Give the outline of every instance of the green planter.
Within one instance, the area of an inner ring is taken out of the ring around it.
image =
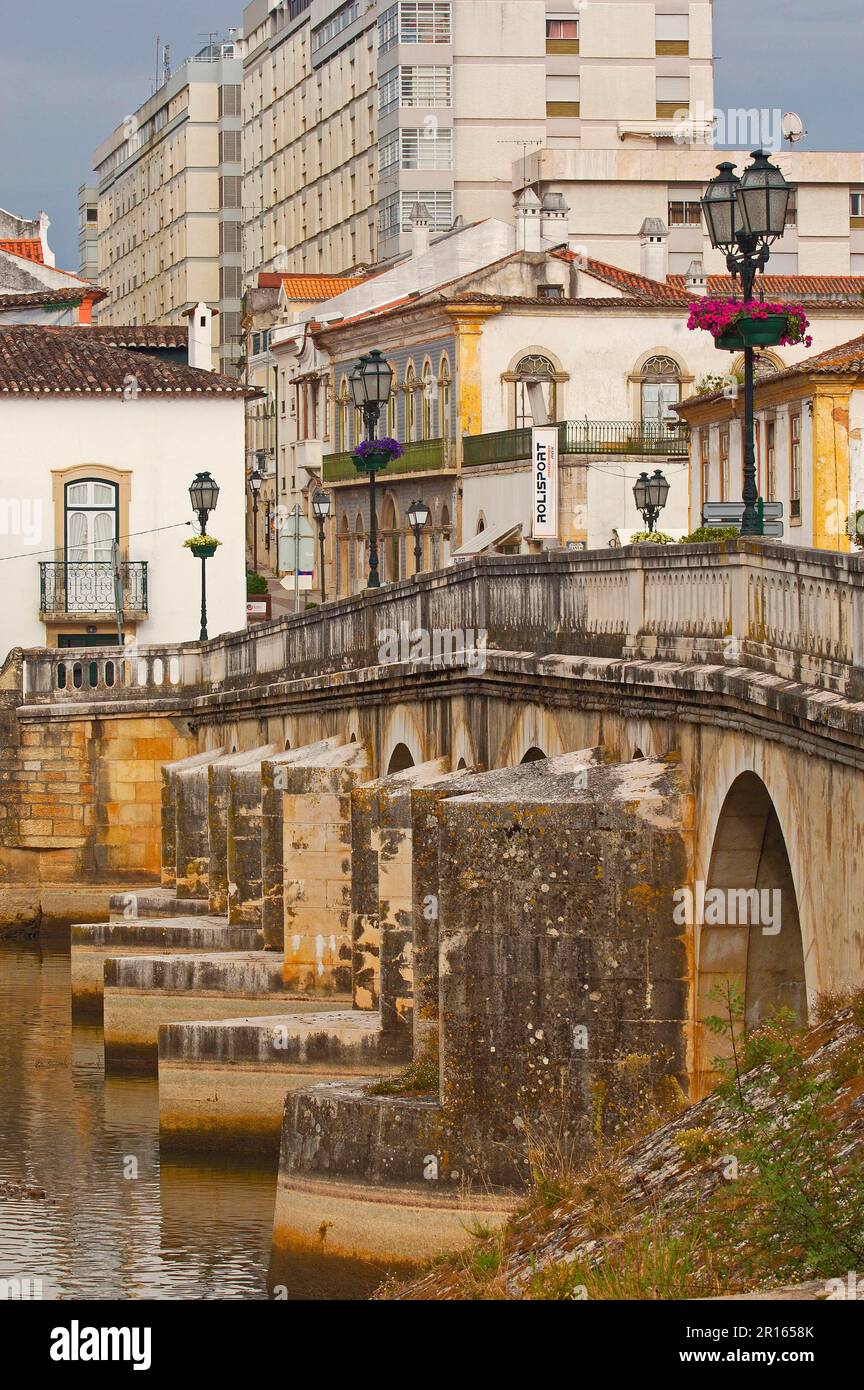
[[[386,470],[389,464],[391,456],[388,452],[372,453],[368,456],[352,455],[352,461],[358,473],[367,475],[372,472],[378,473]]]
[[[770,346],[779,344],[787,329],[787,323],[785,315],[770,315],[763,319],[740,318],[734,328],[716,338],[715,346],[718,350],[729,351],[741,351],[748,346]]]
[[[211,558],[215,553],[217,547],[215,543],[201,545],[189,546],[190,553],[197,558]]]

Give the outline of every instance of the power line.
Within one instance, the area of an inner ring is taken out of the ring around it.
[[[182,523],[175,523],[166,527],[153,528],[117,537],[117,541],[134,539],[141,536],[160,533],[169,530],[193,526],[193,521],[186,521]],[[21,559],[29,559],[36,558],[41,555],[55,555],[59,552],[57,546],[41,551],[30,551],[8,556],[0,556],[0,562]],[[77,563],[72,560],[67,563]]]

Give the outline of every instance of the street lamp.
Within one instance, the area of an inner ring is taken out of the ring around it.
[[[390,398],[393,382],[393,372],[380,350],[376,349],[360,357],[349,376],[349,383],[355,407],[362,411],[367,441],[374,441],[381,412],[386,406]],[[376,495],[376,471],[373,466],[369,471],[370,497],[370,535],[368,588],[378,588],[381,584],[378,566]]]
[[[654,532],[660,512],[665,506],[668,499],[670,484],[658,468],[650,478],[647,472],[642,472],[634,486],[633,492],[637,510],[642,514],[648,533]]]
[[[408,519],[414,533],[415,572],[420,573],[422,562],[422,530],[428,525],[430,518],[430,508],[420,499],[412,503],[408,511]]]
[[[266,460],[264,452],[260,451],[256,454],[257,466],[250,474],[249,481],[253,502],[253,572],[257,573],[258,559],[258,533],[257,522],[259,493],[263,482],[264,468]]]
[[[321,597],[322,603],[326,602],[325,583],[325,523],[331,512],[331,501],[330,494],[319,490],[314,493],[312,499],[312,511],[318,523],[319,534],[321,582]]]
[[[216,508],[220,489],[208,471],[197,473],[189,489],[189,494],[193,509],[197,513],[201,536],[207,535],[207,523],[209,515]],[[201,622],[199,640],[208,641],[206,603],[206,560],[215,551],[215,546],[200,547],[198,551],[201,561]]]
[[[726,254],[727,267],[734,280],[740,278],[745,302],[752,299],[757,272],[764,271],[770,255],[769,247],[784,234],[789,203],[793,189],[777,166],[771,164],[763,150],[752,152],[752,161],[739,180],[735,173],[735,165],[727,161],[718,166],[718,176],[710,182],[701,201],[712,245]],[[751,343],[745,342],[744,417],[744,470],[742,535],[760,535],[761,530],[757,508],[758,492],[756,476],[754,401],[755,373],[755,349]]]

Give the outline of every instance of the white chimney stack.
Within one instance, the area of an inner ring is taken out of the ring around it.
[[[550,192],[544,196],[542,203],[541,224],[542,237],[545,241],[553,245],[564,245],[568,240],[569,208],[562,193]]]
[[[515,212],[517,250],[534,253],[538,253],[542,250],[543,236],[542,220],[543,214],[542,204],[533,189],[527,187],[517,200]]]
[[[425,203],[417,201],[413,207],[411,217],[412,258],[416,259],[424,255],[429,251],[431,231],[431,216]]]
[[[192,367],[209,371],[213,371],[212,325],[213,313],[209,306],[200,301],[188,316],[189,320],[188,339],[188,364]]]
[[[688,293],[695,297],[705,297],[708,293],[708,280],[701,257],[696,257],[691,262],[688,268],[685,279],[685,286]]]
[[[668,273],[668,229],[661,218],[646,218],[640,231],[641,241],[640,268],[642,276],[662,283],[666,281]]]

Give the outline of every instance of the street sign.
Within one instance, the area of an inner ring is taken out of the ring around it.
[[[702,525],[709,527],[741,527],[743,521],[744,503],[740,502],[705,503],[702,512]],[[765,502],[760,499],[756,506],[761,520],[760,534],[770,537],[782,538],[784,534],[783,519],[783,504],[779,502]]]

